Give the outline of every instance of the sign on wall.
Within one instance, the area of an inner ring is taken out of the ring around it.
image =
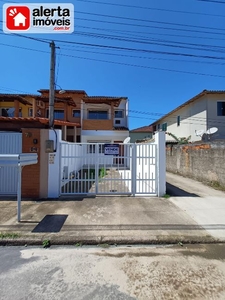
[[[104,147],[104,154],[107,155],[119,155],[119,144],[105,144]]]

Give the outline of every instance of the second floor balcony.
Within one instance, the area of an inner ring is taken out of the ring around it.
[[[104,110],[89,110],[84,114],[83,125],[83,130],[113,130],[113,122],[111,117],[108,111]]]

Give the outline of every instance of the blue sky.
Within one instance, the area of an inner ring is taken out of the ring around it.
[[[75,30],[73,34],[32,34],[26,36],[40,39],[55,40],[57,51],[56,74],[56,83],[64,89],[83,89],[90,95],[121,96],[127,96],[129,100],[130,129],[147,125],[197,94],[204,89],[215,90],[225,89],[225,4],[201,0],[144,0],[140,1],[130,0],[77,0],[73,2],[75,10]],[[0,60],[1,70],[0,93],[37,93],[38,89],[49,87],[50,48],[48,42],[39,42],[9,34],[4,34],[0,33]],[[48,3],[55,1],[39,1]],[[104,44],[104,48],[96,47]],[[2,5],[7,2],[0,1]]]

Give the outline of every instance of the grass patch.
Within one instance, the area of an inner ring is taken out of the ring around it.
[[[171,197],[170,196],[169,194],[165,194],[163,197],[167,199]]]
[[[49,248],[51,245],[50,240],[46,239],[47,240],[43,240],[42,244],[43,248]]]
[[[225,191],[225,187],[220,185],[221,184],[217,181],[211,181],[208,185],[217,190]]]
[[[81,178],[83,179],[87,178],[85,179],[91,179],[95,180],[95,173],[96,173],[95,169],[84,169],[82,170],[81,171]],[[103,167],[98,170],[98,178],[100,179],[104,177],[107,173],[105,167],[104,169]]]
[[[19,237],[19,234],[15,233],[0,233],[0,239],[14,239]]]

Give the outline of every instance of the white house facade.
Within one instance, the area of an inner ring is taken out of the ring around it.
[[[170,133],[174,134],[177,138],[187,137],[191,136],[190,141],[197,141],[201,140],[201,136],[197,135],[199,131],[205,132],[209,129],[213,127],[218,128],[218,131],[210,138],[217,139],[225,139],[225,91],[215,91],[205,90],[189,100],[164,116],[155,122],[151,124],[153,127],[153,131],[157,131],[161,130]],[[167,133],[166,138],[167,141],[174,139]]]

